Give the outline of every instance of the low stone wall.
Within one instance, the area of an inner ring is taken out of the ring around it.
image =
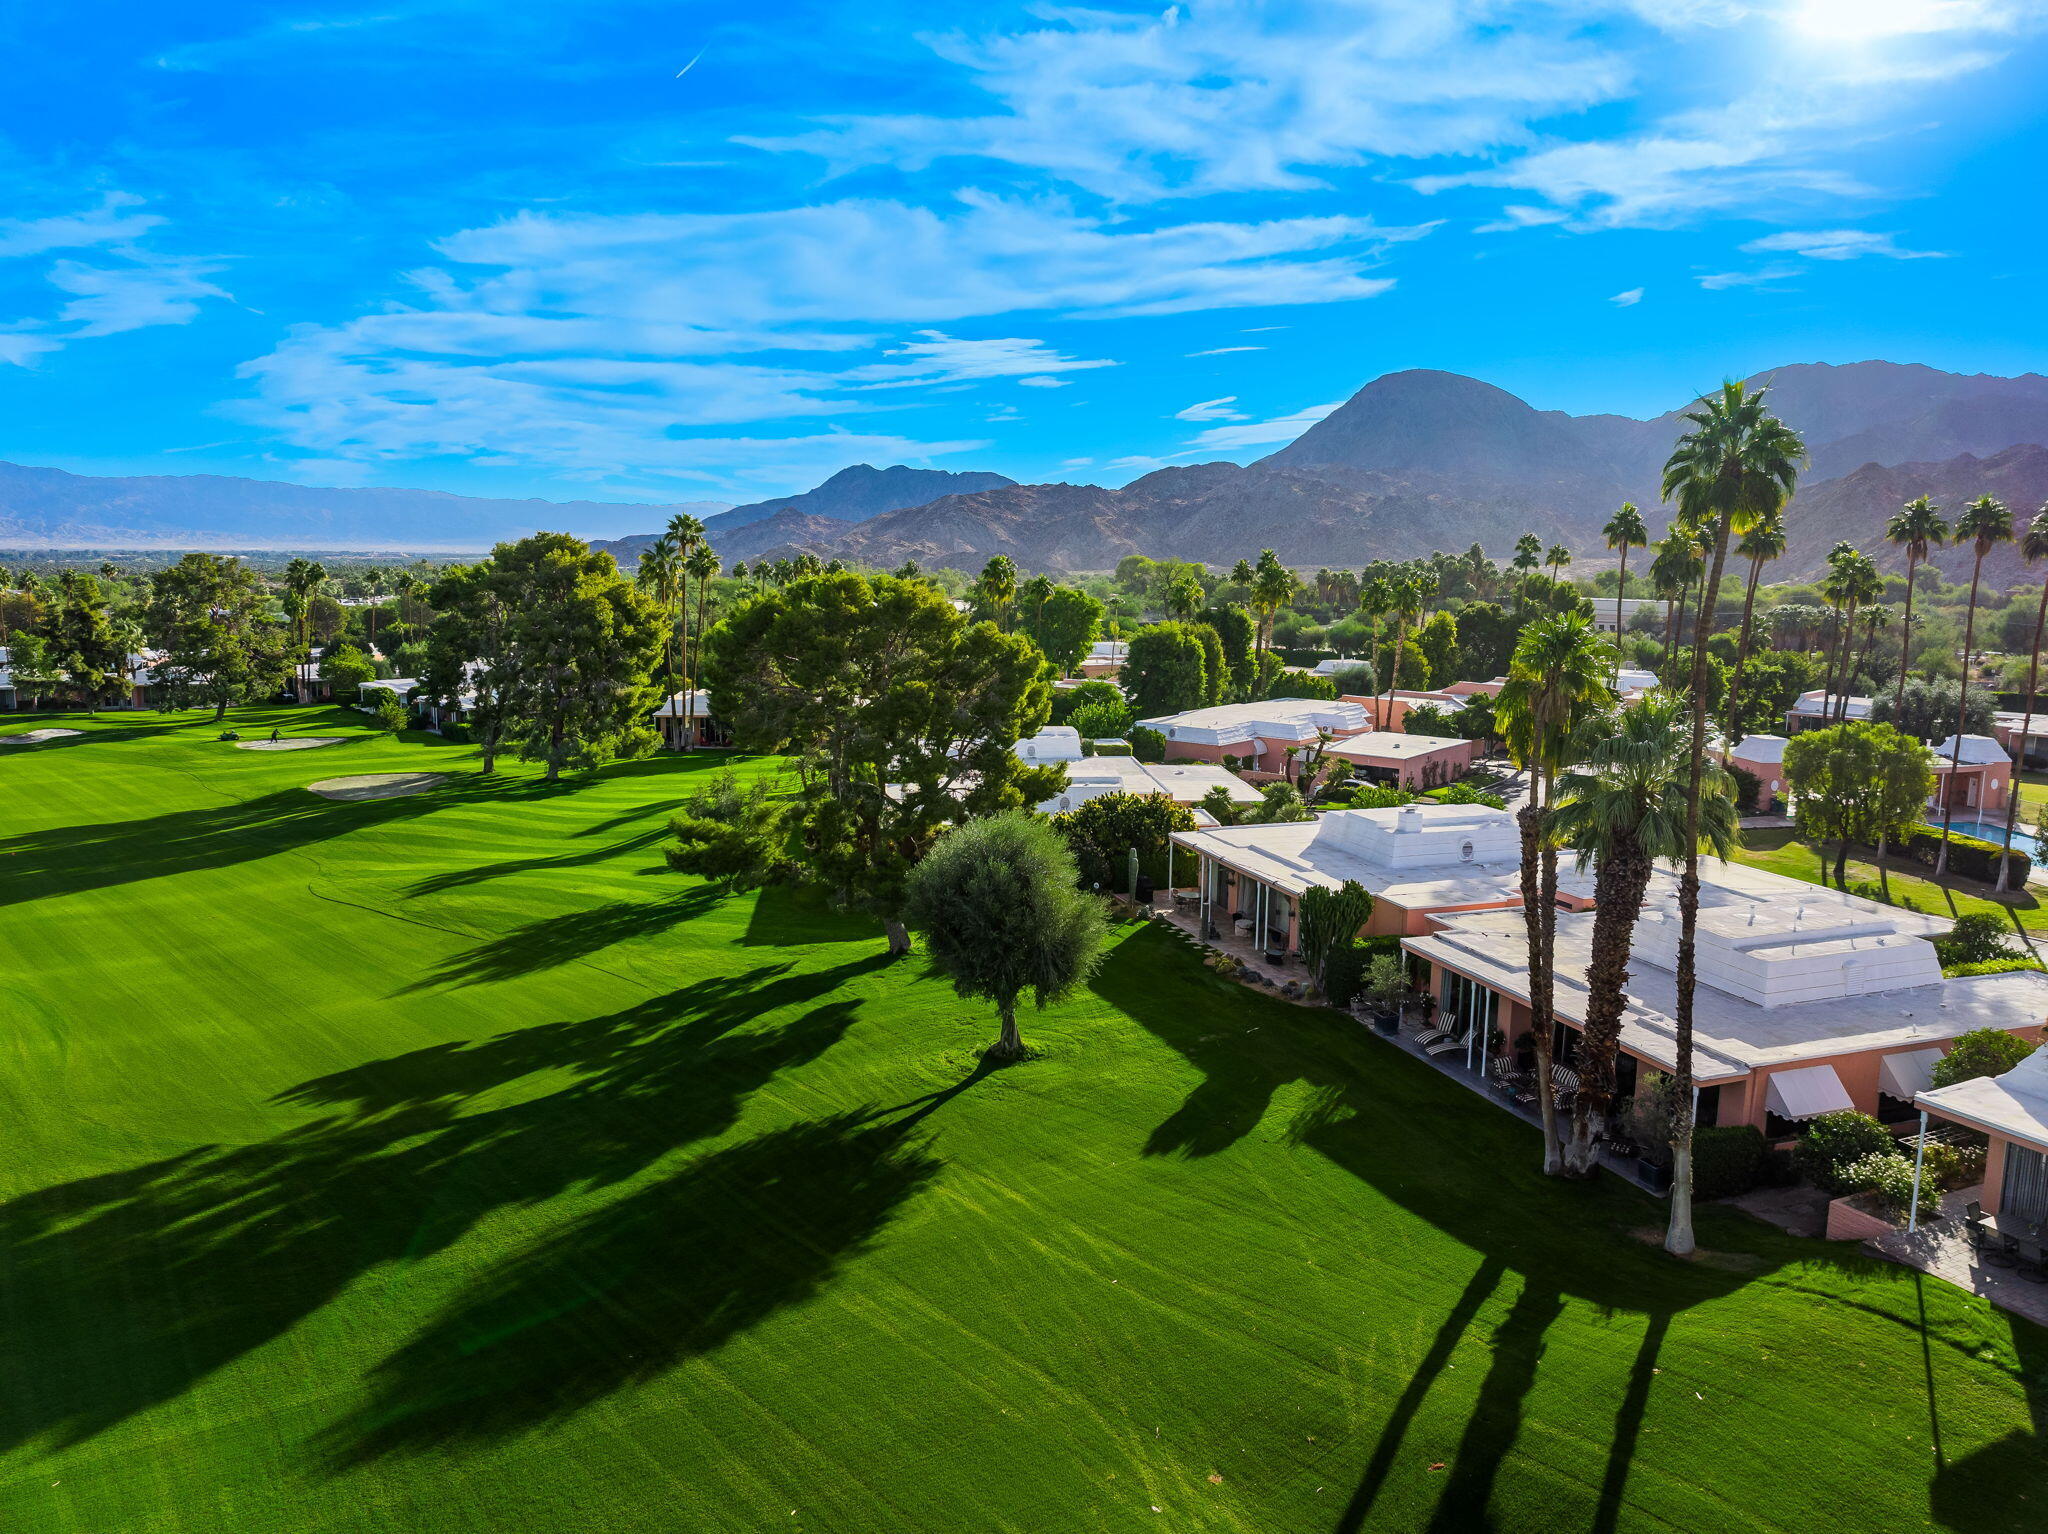
[[[1826,1240],[1874,1240],[1893,1233],[1900,1228],[1884,1216],[1872,1212],[1864,1203],[1865,1195],[1857,1194],[1831,1200],[1827,1207]]]

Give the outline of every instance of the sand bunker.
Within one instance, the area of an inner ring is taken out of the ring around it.
[[[445,773],[405,773],[401,774],[372,774],[331,778],[308,785],[310,791],[332,800],[355,801],[391,798],[421,793],[446,781],[453,775]]]
[[[262,751],[285,751],[315,748],[344,742],[348,737],[293,737],[270,740],[239,741],[234,743],[238,749]]]
[[[79,730],[66,728],[44,728],[23,733],[0,735],[0,744],[30,744],[57,738],[78,736],[85,733]]]

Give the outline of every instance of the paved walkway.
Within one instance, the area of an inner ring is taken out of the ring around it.
[[[2048,1285],[2021,1278],[2013,1267],[1996,1267],[1984,1262],[1967,1240],[1962,1216],[1965,1204],[1982,1191],[1972,1187],[1942,1196],[1942,1218],[1913,1232],[1899,1230],[1864,1244],[1866,1250],[1944,1280],[1983,1297],[1998,1307],[2048,1326]]]

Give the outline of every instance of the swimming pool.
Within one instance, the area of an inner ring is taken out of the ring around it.
[[[1954,833],[1973,837],[2003,845],[2006,825],[2003,820],[1989,822],[1956,820],[1951,828]],[[2011,841],[2012,850],[2026,852],[2039,867],[2042,860],[2039,840],[2023,828],[2015,826]],[[1939,822],[1930,819],[1929,823],[1939,830]]]

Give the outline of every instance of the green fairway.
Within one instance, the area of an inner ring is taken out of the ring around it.
[[[991,1531],[1701,1530],[2040,1529],[2048,1491],[2048,1336],[1940,1283],[1710,1207],[1693,1265],[1657,1251],[1664,1206],[1612,1182],[1568,1188],[1537,1177],[1534,1132],[1353,1024],[1219,981],[1160,927],[1126,926],[1092,989],[1023,1025],[1040,1058],[978,1074],[995,1019],[910,963],[885,965],[880,929],[786,892],[721,899],[664,867],[665,819],[724,758],[659,759],[546,788],[529,769],[480,778],[471,748],[368,732],[355,712],[247,710],[237,729],[351,737],[311,751],[236,751],[204,716],[7,717],[0,732],[72,724],[81,736],[0,750],[0,1336],[0,1527],[12,1534],[555,1534],[785,1530],[933,1534]],[[304,791],[330,776],[413,771],[456,775],[421,796],[343,804]]]

